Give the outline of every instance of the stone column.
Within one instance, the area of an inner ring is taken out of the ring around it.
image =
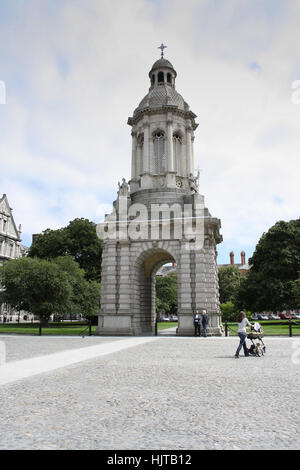
[[[194,142],[195,138],[194,133],[192,133],[191,138],[191,173],[195,174],[194,173],[195,169],[194,154]]]
[[[187,242],[182,244],[181,249],[180,261],[177,265],[178,291],[178,321],[179,319],[178,328],[178,335],[193,335],[193,280],[194,275],[193,271],[194,269],[191,262],[191,253],[189,249],[189,243]]]
[[[135,180],[138,177],[137,172],[137,136],[136,132],[132,132],[132,158],[131,175],[131,179]]]
[[[154,143],[152,134],[152,130],[150,127],[149,132],[149,172],[151,175],[155,174],[155,170],[154,153]]]
[[[173,172],[175,171],[174,162],[173,141],[173,121],[171,117],[172,116],[168,116],[167,125],[167,172]]]
[[[95,335],[132,335],[132,318],[130,310],[129,296],[130,290],[130,278],[128,273],[129,261],[129,251],[128,242],[118,242],[104,242],[102,265],[101,300],[101,307],[98,322],[98,326]]]
[[[108,313],[115,314],[116,312],[117,283],[117,264],[116,241],[111,242],[109,241],[104,243],[103,249],[102,260],[102,271],[101,294],[101,313],[107,314]]]
[[[121,241],[120,244],[119,256],[120,258],[118,278],[119,278],[119,305],[118,314],[130,314],[131,301],[131,297],[130,290],[131,292],[130,269],[130,243],[127,241]]]
[[[136,155],[136,167],[137,177],[139,177],[143,172],[143,164],[142,151],[142,147],[141,143],[138,142],[137,144]]]
[[[208,309],[207,300],[207,292],[205,266],[205,256],[203,250],[195,252],[195,287],[196,285],[195,294],[195,309],[200,311],[202,309]]]
[[[206,309],[209,317],[209,322],[207,331],[209,335],[222,335],[222,331],[220,317],[218,292],[218,273],[216,261],[214,242],[206,237],[204,248],[195,254],[196,260],[195,266],[196,268],[196,290],[195,288],[196,309],[199,310]]]
[[[144,122],[144,136],[143,155],[143,174],[149,174],[150,170],[149,151],[149,133],[150,135],[149,128],[149,122],[150,121],[146,120]]]
[[[189,121],[186,130],[186,149],[187,167],[187,171],[188,177],[192,172],[193,174],[192,161],[192,139],[191,141],[192,135],[192,131],[191,124]]]

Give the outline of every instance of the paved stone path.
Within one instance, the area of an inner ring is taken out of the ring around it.
[[[0,386],[0,449],[300,449],[300,401],[299,397],[300,355],[300,341],[292,338],[266,338],[267,355],[261,358],[254,357],[234,359],[233,355],[237,345],[237,338],[187,338],[167,336],[125,348],[125,343],[129,338],[120,338],[0,337],[0,341],[5,343],[8,363],[25,359],[33,359],[43,355],[101,346],[108,351],[119,342],[124,342],[123,349]]]
[[[118,341],[105,342],[94,345],[89,345],[75,349],[68,349],[63,351],[31,358],[29,359],[22,359],[18,361],[7,361],[0,369],[0,386],[43,373],[51,371],[87,360],[103,356],[145,343],[159,339],[156,337],[135,337],[137,338],[121,339]]]

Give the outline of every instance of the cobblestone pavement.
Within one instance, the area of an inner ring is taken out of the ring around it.
[[[300,400],[299,396],[300,354],[300,340],[289,338],[266,338],[267,354],[261,358],[252,357],[236,359],[232,358],[237,345],[237,338],[180,338],[166,336],[151,342],[19,381],[0,387],[0,449],[217,449],[300,449]],[[121,338],[43,338],[12,337],[8,338],[0,337],[7,345],[8,360],[22,359],[25,350],[28,357],[80,347],[114,341]]]
[[[34,336],[0,335],[0,341],[5,342],[6,350],[6,362],[24,359],[26,359],[49,354],[59,352],[70,350],[76,348],[76,349],[99,344],[99,337],[78,337],[66,336],[62,337],[58,336]],[[120,340],[120,337],[109,338],[101,337],[101,343],[106,343]]]

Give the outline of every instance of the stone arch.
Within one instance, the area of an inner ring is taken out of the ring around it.
[[[133,320],[133,329],[136,335],[146,332],[154,332],[156,314],[155,307],[155,277],[156,273],[161,266],[169,262],[177,262],[177,257],[173,250],[168,250],[168,247],[164,248],[157,246],[143,250],[139,253],[133,266],[133,279],[134,291],[132,292]]]

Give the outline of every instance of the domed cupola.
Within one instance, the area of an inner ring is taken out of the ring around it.
[[[149,73],[150,83],[149,91],[134,111],[133,116],[128,118],[128,123],[132,128],[132,164],[131,193],[146,189],[165,188],[169,190],[173,189],[190,192],[190,178],[194,171],[194,161],[193,148],[194,132],[198,125],[195,121],[196,115],[190,110],[189,106],[175,88],[175,82],[177,74],[171,62],[163,57],[163,50],[166,46],[162,44],[160,48],[162,52],[160,58],[153,65]]]
[[[175,78],[178,76],[173,66],[169,61],[162,57],[153,64],[152,68],[149,73],[150,80],[152,86],[165,84],[170,85],[174,87],[175,85]]]

